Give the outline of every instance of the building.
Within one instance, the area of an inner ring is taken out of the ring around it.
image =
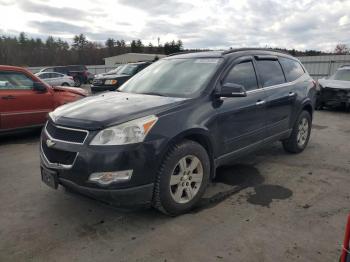
[[[104,58],[105,62],[105,66],[110,67],[112,67],[119,64],[123,64],[136,62],[149,61],[153,61],[156,57],[161,58],[165,57],[165,55],[155,54],[135,53],[128,53],[120,55]]]

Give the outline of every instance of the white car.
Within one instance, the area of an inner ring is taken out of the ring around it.
[[[74,86],[74,81],[73,77],[63,74],[55,72],[41,72],[34,74],[44,81],[50,85],[55,86]]]

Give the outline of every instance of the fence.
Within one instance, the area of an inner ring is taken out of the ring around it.
[[[310,56],[298,57],[309,73],[314,79],[317,79],[329,76],[333,74],[339,67],[343,65],[348,64],[350,65],[350,55],[328,55],[326,56]]]
[[[327,55],[325,56],[308,56],[298,57],[309,73],[314,79],[317,79],[332,75],[339,67],[346,64],[350,64],[350,55]],[[111,70],[117,67],[117,65],[113,66],[99,65],[88,65],[87,67],[89,72],[93,74],[98,74],[106,72]],[[34,73],[39,71],[44,67],[29,67],[28,69]]]

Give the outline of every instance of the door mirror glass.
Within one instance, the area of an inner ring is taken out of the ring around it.
[[[243,97],[247,96],[246,90],[245,89],[243,85],[241,85],[233,83],[224,83],[222,87],[220,92],[218,92],[214,95],[217,97]]]
[[[46,86],[42,83],[40,82],[34,82],[33,86],[33,90],[40,92],[46,92],[47,90]]]

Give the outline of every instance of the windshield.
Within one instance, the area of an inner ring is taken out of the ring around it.
[[[132,75],[136,72],[137,66],[137,65],[128,64],[123,66],[118,70],[118,74]]]
[[[106,74],[115,74],[119,72],[117,71],[120,71],[122,67],[123,66],[118,66],[118,67],[107,72]]]
[[[343,69],[336,71],[336,73],[330,77],[328,78],[330,79],[344,81],[350,81],[350,70],[346,69]]]
[[[123,85],[119,90],[123,92],[134,93],[150,94],[166,96],[183,97],[190,97],[204,88],[204,85],[214,73],[216,69],[221,62],[221,59],[216,58],[174,59],[166,59],[158,61],[145,69],[136,75]]]

